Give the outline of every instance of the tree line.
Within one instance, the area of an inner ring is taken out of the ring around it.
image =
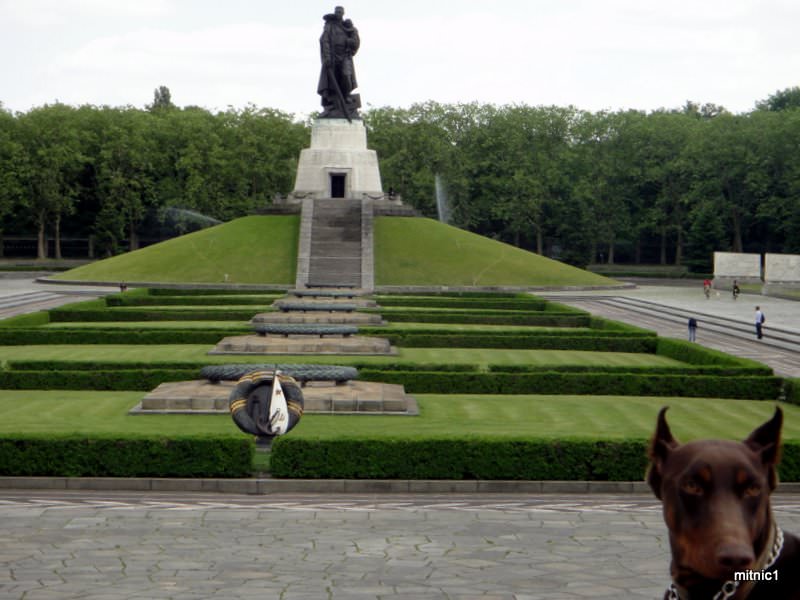
[[[689,104],[674,110],[589,112],[572,107],[509,105],[420,103],[407,108],[371,108],[364,113],[371,148],[377,150],[385,190],[392,189],[426,216],[437,216],[437,195],[446,196],[452,224],[579,265],[597,261],[681,264],[707,270],[714,250],[800,253],[800,88],[792,88],[772,95],[747,114],[731,114],[720,106]],[[54,240],[53,255],[60,258],[60,237],[65,233],[92,238],[99,256],[135,248],[153,218],[172,208],[188,209],[222,220],[248,214],[292,190],[299,151],[308,145],[310,121],[300,122],[284,112],[251,106],[214,112],[198,107],[175,108],[166,88],[158,88],[153,104],[145,108],[47,105],[19,114],[0,109],[0,221],[3,233],[29,232],[37,234],[39,258],[47,256],[46,239]]]

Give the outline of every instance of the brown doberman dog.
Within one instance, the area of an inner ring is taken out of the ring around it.
[[[780,440],[783,412],[777,407],[773,417],[752,432],[744,442],[705,440],[681,444],[674,438],[666,422],[666,407],[661,409],[649,451],[651,463],[647,476],[648,483],[663,504],[663,514],[668,529],[672,556],[671,572],[673,582],[663,597],[667,600],[800,600],[800,538],[781,531],[774,520],[770,505],[770,494],[776,487]]]

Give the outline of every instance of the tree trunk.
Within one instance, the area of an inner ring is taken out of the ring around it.
[[[614,264],[614,257],[615,239],[616,238],[612,237],[609,243],[608,252],[608,258],[607,263],[610,265]]]
[[[130,244],[129,250],[131,251],[139,249],[139,240],[138,235],[135,229],[135,225],[132,221],[129,224],[129,246]]]
[[[677,266],[682,263],[682,245],[683,241],[682,236],[682,230],[679,226],[677,229],[677,235],[675,256],[675,260],[674,264]]]
[[[46,215],[44,211],[40,211],[38,218],[37,252],[37,259],[43,260],[47,258],[47,244],[45,230]]]
[[[743,250],[743,244],[741,226],[741,217],[735,209],[732,213],[733,241],[733,252],[741,253]]]
[[[537,248],[536,252],[540,255],[544,255],[544,251],[543,236],[542,231],[540,227],[536,227],[535,232],[536,230],[536,248]]]
[[[4,258],[4,241],[3,234],[2,230],[0,230],[0,258]]]
[[[667,265],[667,237],[666,226],[662,225],[660,233],[661,234],[660,247],[660,265]]]
[[[639,235],[636,240],[635,249],[635,256],[634,261],[637,265],[641,264],[641,235]]]
[[[61,246],[60,227],[61,215],[58,215],[55,220],[54,228],[55,232],[55,239],[54,243],[55,247],[55,260],[62,260]]]

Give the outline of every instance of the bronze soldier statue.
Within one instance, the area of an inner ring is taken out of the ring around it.
[[[344,7],[336,6],[333,14],[327,14],[323,17],[325,22],[323,32],[320,38],[320,46],[322,66],[317,91],[321,96],[322,111],[320,118],[345,118],[349,120],[359,118],[360,98],[358,94],[351,94],[357,87],[353,61],[353,57],[358,50],[360,43],[358,32],[350,19],[344,19]]]

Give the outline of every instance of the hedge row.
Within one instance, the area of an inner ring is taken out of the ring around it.
[[[134,296],[116,295],[105,298],[108,307],[135,306],[213,306],[236,305],[268,305],[282,296],[277,295],[273,296],[260,295],[244,296],[198,296],[194,297],[180,296]]]
[[[200,369],[196,367],[191,369],[128,369],[106,370],[24,370],[18,371],[10,370],[0,371],[0,389],[25,390],[87,390],[110,391],[150,391],[162,383],[176,381],[200,379]]]
[[[607,352],[654,353],[656,349],[656,337],[597,337],[579,336],[575,337],[559,336],[530,335],[525,333],[511,334],[485,334],[481,335],[440,333],[436,334],[421,334],[414,332],[398,334],[392,332],[384,335],[394,346],[426,348],[434,347],[449,348],[489,348],[512,349],[551,349]]]
[[[686,341],[669,338],[658,337],[656,354],[683,362],[695,365],[727,365],[745,368],[757,368],[772,369],[760,362],[750,359],[738,357],[697,344]]]
[[[391,322],[410,322],[455,324],[530,325],[548,327],[590,327],[590,318],[588,314],[560,314],[512,312],[508,311],[483,312],[453,311],[430,312],[418,311],[387,311],[381,313],[384,319]]]
[[[272,289],[207,289],[181,289],[159,288],[148,288],[146,294],[152,296],[205,296],[212,295],[216,296],[259,295],[282,296],[286,294],[286,290]]]
[[[382,307],[392,306],[415,307],[446,308],[454,309],[459,308],[478,310],[483,309],[506,310],[543,311],[547,304],[546,300],[531,297],[525,298],[458,298],[424,297],[378,296],[375,301]]]
[[[245,437],[183,436],[175,438],[88,438],[74,435],[38,437],[11,434],[0,437],[0,475],[6,476],[117,477],[247,477],[251,475],[254,450],[252,438]]]
[[[695,366],[691,365],[671,366],[630,366],[594,365],[514,365],[492,364],[487,366],[490,372],[522,373],[531,373],[549,371],[580,373],[628,373],[705,375],[724,376],[741,376],[745,375],[762,376],[769,376],[773,375],[772,369],[766,366],[745,366],[707,365]]]
[[[129,309],[121,310],[117,309],[77,310],[63,310],[59,308],[50,310],[50,322],[105,322],[122,321],[126,322],[139,321],[201,321],[205,320],[226,321],[248,321],[257,313],[270,312],[274,310],[270,307],[255,307],[251,309],[228,309],[224,308],[216,310],[206,308],[202,309],[164,310]]]
[[[643,480],[647,466],[646,451],[647,441],[638,439],[599,441],[581,440],[431,439],[410,440],[340,439],[323,440],[287,437],[278,438],[273,444],[271,456],[271,472],[274,477],[297,478],[429,479],[488,479],[626,481]],[[782,481],[800,481],[800,443],[786,443],[779,475]]]
[[[751,376],[736,376],[732,377],[705,375],[633,373],[575,373],[550,371],[533,373],[461,373],[384,371],[366,368],[359,370],[361,380],[403,384],[408,393],[467,394],[519,394],[657,396],[701,397],[770,400],[779,399],[783,380],[777,377]]]
[[[784,386],[785,402],[793,404],[800,405],[800,379],[796,378],[788,378],[784,380]]]
[[[420,327],[404,328],[401,324],[388,331],[386,327],[376,326],[358,326],[360,335],[380,336],[385,337],[393,335],[437,336],[503,336],[510,337],[522,335],[532,337],[584,337],[609,338],[620,337],[631,338],[635,337],[648,338],[655,338],[658,334],[644,330],[634,330],[630,331],[623,329],[618,330],[606,329],[578,329],[573,327],[563,328],[551,328],[547,327],[522,329],[474,329],[466,330],[455,327],[451,329],[440,328],[434,329],[427,329]]]
[[[136,330],[119,328],[102,330],[94,329],[20,329],[0,329],[0,345],[10,346],[19,345],[41,345],[50,344],[54,345],[77,344],[124,344],[137,345],[160,344],[216,344],[225,336],[252,333],[248,328],[219,330],[165,329]]]
[[[420,292],[409,291],[405,292],[399,292],[391,293],[391,297],[418,297],[423,296],[427,297],[460,298],[537,298],[524,292],[503,292],[481,291],[432,291]]]
[[[8,369],[19,371],[102,371],[155,369],[166,370],[194,370],[198,372],[201,367],[210,363],[164,362],[143,362],[79,361],[59,360],[13,360],[8,362]],[[352,366],[358,369],[367,368],[389,371],[416,371],[461,372],[478,372],[478,365],[470,364],[403,363],[383,363],[379,365],[372,363],[361,363],[348,361],[346,366]]]

